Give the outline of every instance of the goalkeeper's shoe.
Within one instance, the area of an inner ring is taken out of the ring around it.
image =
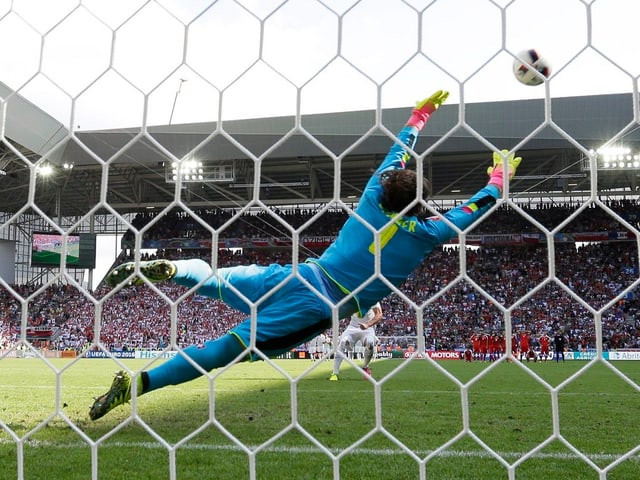
[[[174,263],[168,260],[160,259],[140,262],[140,273],[146,277],[150,282],[155,283],[171,279],[175,274],[177,269]],[[130,277],[135,270],[135,262],[127,262],[115,268],[109,272],[106,278],[106,282],[109,286],[114,287]],[[134,275],[129,281],[127,285],[140,285],[145,282],[139,277]]]
[[[123,404],[128,403],[131,398],[131,379],[127,372],[120,370],[116,375],[109,390],[103,395],[96,398],[90,409],[89,415],[92,420],[97,420],[116,407]]]
[[[364,366],[363,371],[365,375],[365,378],[371,376],[371,369],[369,367],[365,367]]]
[[[339,379],[339,378],[338,374],[333,373],[329,378],[330,381],[338,381]]]

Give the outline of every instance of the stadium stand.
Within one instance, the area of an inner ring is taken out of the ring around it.
[[[592,348],[596,345],[592,314],[553,281],[545,283],[548,273],[546,244],[521,246],[483,246],[466,251],[468,276],[489,295],[508,307],[539,284],[544,283],[535,295],[514,309],[513,331],[527,330],[536,335],[563,330],[568,337],[570,349]],[[555,245],[556,278],[592,307],[600,309],[631,284],[638,274],[636,243],[632,241],[591,242],[577,248],[574,242]],[[36,347],[83,352],[93,342],[94,304],[72,285],[50,285],[39,292],[37,285],[14,287],[22,297],[33,296],[29,302],[28,337]],[[102,316],[103,346],[110,350],[161,349],[169,346],[170,308],[167,302],[150,289],[140,286],[121,290],[104,302]],[[474,332],[503,332],[504,327],[501,313],[468,281],[461,281],[424,309],[424,332],[427,347],[444,350],[463,349]],[[241,320],[241,315],[217,301],[192,294],[178,306],[178,346],[196,344],[224,332]],[[445,246],[427,259],[401,289],[408,298],[420,305],[455,279],[459,272],[459,251],[453,246]],[[603,314],[604,349],[640,348],[640,320],[636,320],[639,308],[636,288]],[[379,336],[413,336],[417,334],[416,314],[399,296],[392,295],[384,300],[385,321],[378,327]],[[217,262],[222,266],[248,262],[262,264],[291,262],[290,249],[220,249]],[[8,291],[0,288],[0,349],[9,349],[19,340],[20,304]],[[602,209],[588,209],[562,230],[568,232],[593,232],[625,230],[623,225],[613,221]],[[155,240],[186,232],[194,236],[211,234],[182,215],[166,215],[148,232]],[[275,234],[279,224],[273,224],[269,215],[244,215],[235,228],[222,231],[229,235],[247,235],[257,231]],[[547,228],[554,228],[576,209],[570,204],[527,211]],[[504,233],[513,233],[528,223],[520,223],[521,216],[503,209],[495,212],[500,221],[490,223],[505,225]],[[609,207],[630,223],[637,223],[637,202],[613,202]],[[159,250],[156,255],[172,259],[199,256],[210,262],[210,250]],[[278,213],[294,226],[305,223],[316,212],[295,209]],[[342,222],[343,212],[330,212],[317,231],[332,234]],[[178,285],[163,284],[158,287],[169,299],[176,300],[186,291]],[[231,218],[227,212],[211,211],[208,219],[214,228]],[[154,216],[145,214],[136,218],[136,228],[142,228]],[[102,285],[93,295],[100,300],[109,291]],[[301,252],[300,260],[317,252]],[[593,269],[597,264],[600,273],[594,277]],[[132,253],[125,248],[123,258]]]

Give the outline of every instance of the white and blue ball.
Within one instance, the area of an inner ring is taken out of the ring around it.
[[[535,49],[527,49],[518,53],[513,63],[513,72],[517,80],[526,85],[531,86],[541,85],[547,77],[548,78],[551,72],[550,62]]]

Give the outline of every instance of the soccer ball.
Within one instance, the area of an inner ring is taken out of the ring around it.
[[[516,58],[513,63],[513,71],[517,80],[526,85],[530,86],[534,86],[542,84],[544,79],[550,75],[551,71],[549,63],[545,58],[540,55],[536,49],[528,49],[518,53]],[[532,70],[529,66],[533,67],[536,70]]]

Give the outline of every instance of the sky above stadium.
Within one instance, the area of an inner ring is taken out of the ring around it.
[[[449,103],[509,100],[544,97],[547,88],[552,97],[631,92],[640,70],[640,57],[636,51],[636,25],[640,12],[638,0],[409,0],[113,0],[0,0],[0,81],[71,129],[86,130],[185,123],[289,115],[333,112],[394,107],[404,107],[440,88],[452,91]],[[554,71],[548,86],[527,87],[517,83],[512,74],[513,53],[534,47],[549,59]]]

